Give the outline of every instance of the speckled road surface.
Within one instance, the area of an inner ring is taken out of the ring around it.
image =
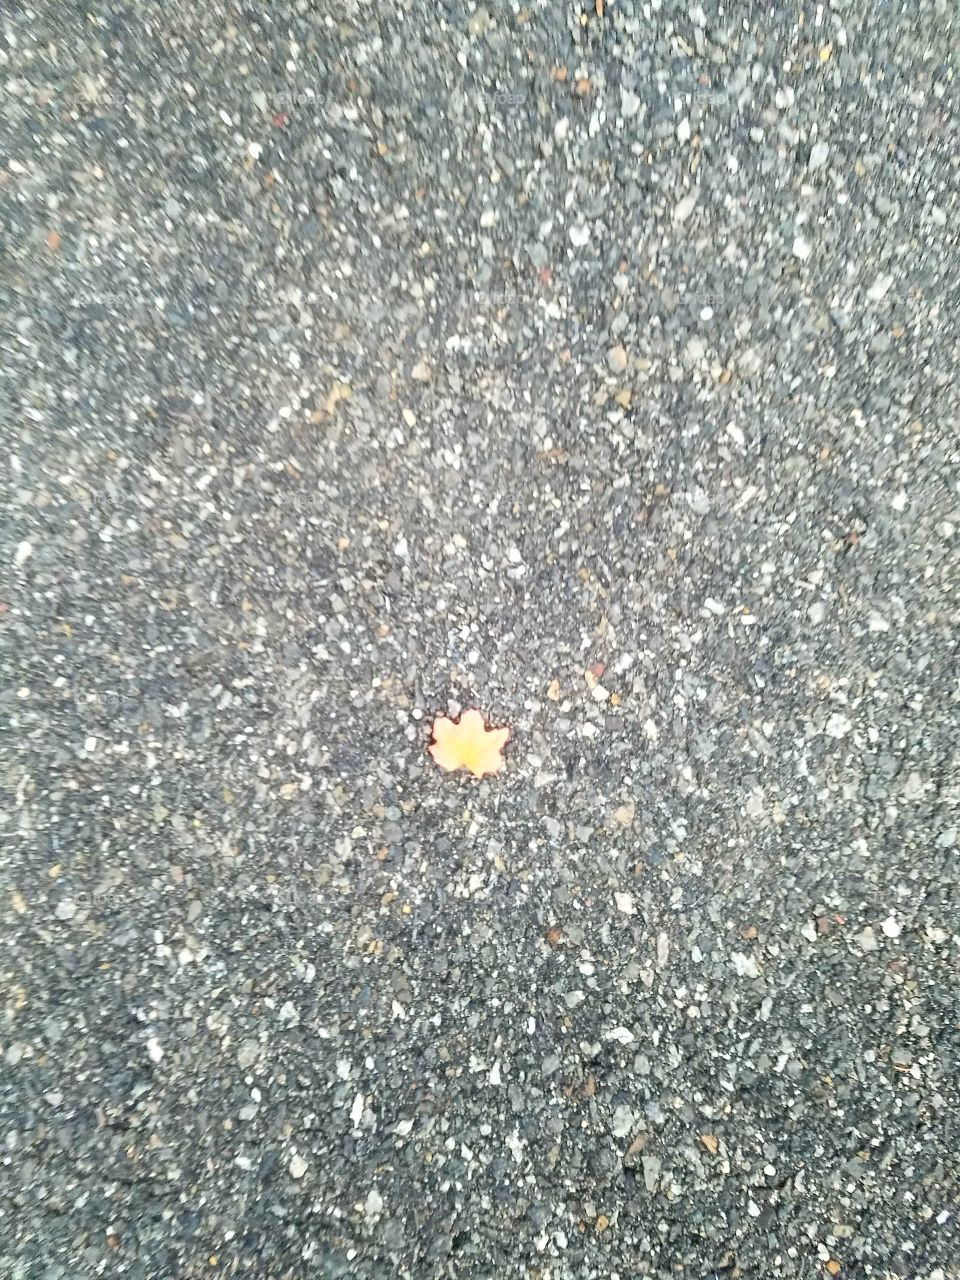
[[[0,89],[0,430],[5,464],[0,557],[2,856],[0,863],[0,1279],[476,1280],[949,1279],[959,1274],[958,538],[958,10],[948,3],[510,5],[48,2],[3,5]],[[432,718],[474,705],[512,731],[505,773],[481,781],[441,772],[425,752]]]

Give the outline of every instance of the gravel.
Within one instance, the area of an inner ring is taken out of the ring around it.
[[[9,461],[0,529],[0,665],[4,720],[0,917],[0,1276],[5,1280],[230,1276],[389,1279],[821,1276],[945,1280],[958,1276],[958,533],[956,5],[751,6],[615,3],[570,7],[163,4],[85,5],[9,4],[1,9],[2,444]],[[438,771],[425,751],[433,718],[472,707],[512,730],[505,773],[480,780]]]

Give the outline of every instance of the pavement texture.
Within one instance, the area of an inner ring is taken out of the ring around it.
[[[958,9],[944,2],[562,4],[22,2],[0,13],[0,195],[4,488],[0,590],[4,790],[0,909],[0,1277],[4,1280],[287,1278],[538,1280],[813,1277],[951,1280],[959,1258],[958,498]],[[473,706],[512,732],[504,772],[482,779],[443,772],[426,752],[433,717]]]

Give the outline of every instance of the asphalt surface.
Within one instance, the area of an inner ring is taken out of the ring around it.
[[[0,1280],[291,1278],[530,1280],[815,1277],[946,1280],[959,1274],[958,540],[960,536],[957,6],[943,3],[565,5],[114,3],[9,3],[1,12],[0,177],[3,499],[0,593],[4,787],[0,911]],[[426,753],[432,719],[471,706],[512,731],[504,773],[482,780],[442,772]]]

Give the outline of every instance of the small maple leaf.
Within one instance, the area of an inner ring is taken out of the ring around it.
[[[435,761],[444,769],[450,771],[465,767],[478,777],[499,771],[503,766],[502,749],[510,736],[510,728],[486,729],[482,713],[472,709],[463,712],[458,723],[442,716],[436,719],[433,726],[433,740],[428,748]]]

